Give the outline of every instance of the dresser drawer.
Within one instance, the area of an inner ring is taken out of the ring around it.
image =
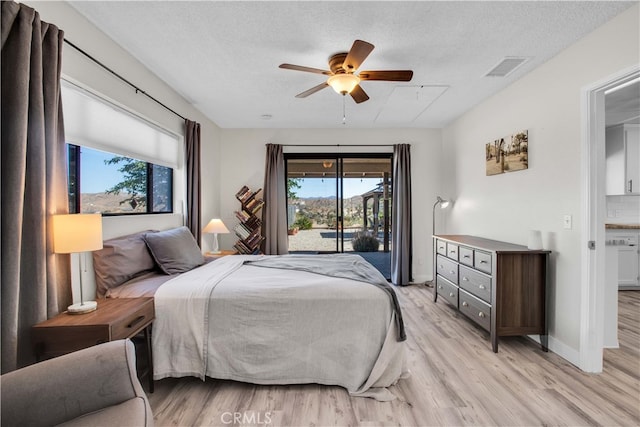
[[[459,249],[458,245],[450,243],[447,243],[447,252],[446,256],[451,259],[458,261],[458,249]]]
[[[149,299],[146,303],[142,305],[136,310],[119,319],[112,324],[112,333],[111,340],[130,338],[136,335],[146,327],[155,316],[153,299]]]
[[[490,317],[491,319],[491,306],[481,301],[464,290],[459,290],[459,307],[460,311],[470,318],[484,329],[490,331],[491,327]]]
[[[491,303],[491,277],[485,275],[468,267],[460,266],[459,269],[459,283],[460,287],[488,303]]]
[[[437,276],[436,281],[437,293],[453,306],[458,307],[458,287],[441,276]]]
[[[474,253],[474,268],[484,272],[490,274],[492,273],[492,269],[491,254],[486,252],[475,250]]]
[[[439,254],[446,256],[447,254],[447,243],[441,240],[437,239],[436,242],[436,252]]]
[[[437,255],[437,261],[436,272],[453,283],[457,285],[458,283],[458,264],[455,262],[440,255]]]
[[[466,265],[473,267],[473,262],[474,258],[473,255],[474,251],[471,249],[466,247],[460,246],[459,249],[459,262]]]

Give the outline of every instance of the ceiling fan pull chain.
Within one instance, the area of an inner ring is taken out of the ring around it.
[[[343,117],[342,124],[345,125],[346,125],[346,112],[345,108],[346,100],[345,102],[346,94],[343,94]]]

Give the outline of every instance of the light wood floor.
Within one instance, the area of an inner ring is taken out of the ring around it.
[[[474,326],[440,299],[437,304],[433,304],[431,289],[421,286],[399,288],[408,335],[408,361],[412,377],[401,381],[391,389],[398,397],[396,401],[384,403],[365,398],[351,398],[343,388],[313,385],[293,386],[258,386],[227,381],[208,380],[204,382],[193,378],[167,379],[156,382],[155,393],[149,395],[157,426],[244,425],[271,426],[459,426],[463,425],[502,426],[566,425],[571,426],[640,426],[640,291],[620,292],[620,349],[605,350],[604,370],[602,374],[586,374],[553,353],[543,353],[536,344],[525,338],[501,338],[498,355],[492,352],[487,334]]]

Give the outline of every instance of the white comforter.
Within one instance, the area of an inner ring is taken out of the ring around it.
[[[235,380],[260,384],[294,384],[313,383],[344,386],[352,395],[373,397],[379,400],[390,400],[394,397],[386,388],[406,374],[404,359],[404,342],[398,342],[394,316],[389,297],[381,289],[366,283],[348,279],[339,279],[312,273],[242,265],[246,259],[259,259],[261,256],[232,256],[225,257],[183,274],[163,284],[155,294],[156,318],[153,329],[154,378],[193,376]]]

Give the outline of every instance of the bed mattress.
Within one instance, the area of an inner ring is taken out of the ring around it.
[[[388,297],[380,288],[364,282],[301,271],[285,270],[244,265],[244,261],[260,259],[260,255],[225,257],[178,276],[143,277],[129,283],[117,293],[119,297],[139,295],[155,290],[156,318],[153,329],[154,378],[193,376],[204,378],[228,379],[259,384],[299,384],[312,383],[343,386],[354,396],[374,397],[379,400],[391,400],[394,396],[386,389],[407,374],[404,356],[404,342],[399,341],[393,306]]]

